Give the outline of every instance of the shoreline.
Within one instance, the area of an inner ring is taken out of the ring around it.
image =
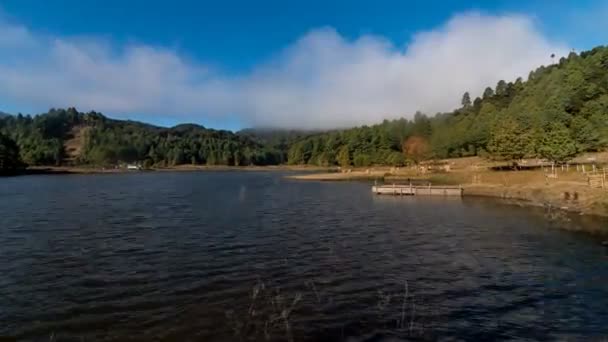
[[[319,173],[285,176],[289,179],[304,181],[381,181],[386,184],[397,183],[406,184],[410,182],[415,184],[452,185],[461,185],[463,189],[463,197],[472,197],[491,198],[527,206],[543,207],[581,215],[608,218],[608,190],[599,188],[591,188],[585,181],[581,180],[582,176],[571,173],[565,173],[559,180],[547,179],[541,171],[493,171],[473,172],[431,173],[424,175],[412,173],[392,174],[387,168],[378,170],[358,170],[346,173]],[[480,184],[474,184],[471,179],[480,174],[491,181]],[[608,233],[608,228],[603,234]]]
[[[290,165],[247,166],[229,166],[219,165],[215,166],[199,165],[179,165],[181,166],[133,170],[124,169],[77,166],[37,166],[11,172],[0,176],[13,177],[31,175],[75,175],[98,174],[115,174],[136,173],[159,172],[189,172],[206,171],[210,172],[215,171],[276,171],[323,172],[328,172],[334,170],[332,167],[325,167]]]

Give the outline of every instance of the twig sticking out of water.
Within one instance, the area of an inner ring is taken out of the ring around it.
[[[255,285],[252,291],[252,298],[249,310],[248,311],[249,317],[251,317],[255,315],[254,307],[256,299],[260,293],[262,291],[266,288],[264,283],[260,281],[259,283]]]
[[[320,304],[321,304],[321,300],[318,292],[315,285],[314,281],[310,280],[312,281],[309,281],[309,284],[313,291],[317,300],[317,303]]]
[[[380,312],[381,315],[387,307],[388,307],[391,301],[391,297],[392,297],[390,293],[386,293],[382,290],[378,290],[378,294],[379,300],[377,304],[377,307]]]
[[[284,320],[286,332],[287,337],[289,342],[293,342],[293,336],[291,331],[291,327],[289,323],[289,316],[297,304],[302,298],[302,297],[301,293],[297,293],[290,307],[287,309],[282,310],[281,314],[281,318]]]
[[[403,329],[404,327],[405,317],[405,313],[408,295],[409,293],[409,288],[407,280],[405,280],[404,287],[404,291],[401,316],[400,324],[400,328]]]
[[[235,338],[242,341],[251,340],[260,340],[262,334],[267,341],[272,339],[273,330],[278,329],[285,331],[285,336],[280,336],[284,339],[290,342],[294,341],[290,319],[292,313],[302,299],[302,294],[297,292],[290,304],[282,295],[279,289],[273,290],[269,289],[259,278],[258,281],[253,287],[251,291],[250,301],[242,318],[232,310],[226,311],[226,317],[231,323]]]
[[[412,300],[412,312],[410,322],[409,330],[410,336],[412,333],[414,324],[415,310],[415,304]]]

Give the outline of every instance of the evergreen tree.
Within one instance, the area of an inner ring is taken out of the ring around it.
[[[497,84],[496,89],[496,95],[505,95],[507,91],[507,84],[504,80],[500,80]]]
[[[571,120],[570,128],[570,132],[572,137],[576,143],[578,151],[589,151],[596,150],[601,147],[600,135],[598,129],[593,126],[589,121],[582,117],[578,116]]]
[[[493,96],[494,96],[494,92],[491,87],[487,87],[484,91],[483,96],[483,100],[488,99]]]
[[[513,118],[506,118],[499,122],[494,128],[487,147],[489,152],[492,157],[498,160],[509,160],[509,161],[521,159],[531,152],[530,147],[532,142],[530,132],[526,131],[520,122]]]
[[[5,173],[12,172],[24,166],[21,161],[19,157],[19,149],[17,145],[14,141],[0,133],[0,174]]]
[[[544,158],[555,163],[565,163],[577,155],[577,147],[576,142],[572,138],[566,126],[559,122],[555,122],[550,124],[544,132],[541,138],[538,149],[540,155]]]
[[[340,150],[337,156],[337,161],[340,166],[344,168],[346,168],[350,166],[351,165],[350,154],[347,146],[343,146]]]
[[[461,102],[462,107],[465,109],[466,109],[470,108],[472,104],[471,102],[471,98],[469,92],[465,92],[462,97]]]

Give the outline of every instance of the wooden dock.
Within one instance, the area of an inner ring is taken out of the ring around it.
[[[425,186],[399,185],[394,184],[392,185],[376,185],[372,187],[372,192],[379,195],[413,196],[414,195],[451,196],[462,196],[463,190],[461,186],[435,186],[429,185]]]

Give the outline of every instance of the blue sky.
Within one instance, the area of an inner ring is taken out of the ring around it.
[[[518,76],[526,70],[548,62],[540,57],[551,51],[562,53],[574,48],[580,51],[606,42],[608,25],[603,22],[608,12],[608,2],[595,0],[571,1],[320,1],[148,1],[0,0],[0,27],[5,33],[0,71],[25,70],[0,79],[0,108],[9,111],[38,112],[53,106],[76,106],[82,110],[97,109],[114,117],[138,119],[164,125],[188,121],[221,128],[235,129],[251,125],[288,127],[344,126],[372,122],[387,117],[407,116],[417,109],[428,111],[447,110],[459,101],[455,95],[468,90],[474,92],[499,79]],[[412,69],[428,68],[427,74],[438,68],[415,58],[433,59],[435,46],[447,62],[453,58],[451,70],[471,68],[465,60],[487,56],[473,65],[481,65],[479,74],[445,89],[446,97],[456,97],[438,106],[429,105],[438,101],[421,91],[399,82],[418,83],[422,87],[433,87]],[[505,42],[530,40],[538,49],[528,53],[522,44],[493,42],[484,31],[496,30]],[[452,45],[464,40],[471,52],[470,56]],[[511,61],[521,55],[525,61],[516,65]],[[112,89],[112,79],[121,84],[118,90]],[[388,72],[382,65],[388,65],[394,72]],[[493,51],[501,51],[493,61]],[[404,75],[397,81],[393,75]]]

